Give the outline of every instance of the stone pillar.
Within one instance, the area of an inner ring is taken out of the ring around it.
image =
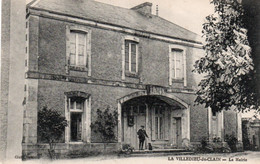
[[[146,146],[148,147],[148,143],[151,143],[151,133],[149,119],[150,121],[149,114],[149,108],[148,104],[145,104],[146,108],[146,124],[145,128],[146,126],[146,131],[149,138],[147,138],[147,142],[146,143],[147,145]]]
[[[224,141],[224,118],[223,111],[222,111],[220,112],[219,112],[217,116],[217,121],[218,121],[217,123],[218,125],[217,124],[218,128],[217,126],[218,132],[217,136],[220,138],[221,138],[222,141]]]
[[[29,147],[27,146],[37,144],[37,125],[38,105],[38,95],[37,97],[38,91],[38,80],[36,79],[27,79],[26,82],[27,88],[26,97],[26,101],[24,114],[23,125],[24,126],[23,133],[23,155],[31,156],[35,156],[37,155],[36,152],[28,149]]]
[[[240,112],[238,113],[237,114],[237,136],[238,142],[242,142],[242,119],[241,112]]]
[[[212,131],[212,112],[210,107],[208,107],[207,111],[208,109],[208,133],[209,141],[211,141]]]
[[[121,104],[118,100],[118,143],[121,144],[122,142],[122,127],[121,123],[122,111]]]

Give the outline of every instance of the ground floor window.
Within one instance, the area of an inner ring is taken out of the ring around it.
[[[80,113],[71,113],[71,141],[81,141],[82,135],[82,114]]]
[[[156,140],[160,140],[164,139],[164,128],[163,124],[164,126],[163,115],[164,110],[161,106],[157,106],[155,109],[155,138]]]
[[[68,119],[69,124],[66,128],[65,133],[65,141],[68,142],[89,142],[90,140],[90,123],[91,125],[90,118],[91,110],[90,95],[82,92],[74,91],[75,92],[70,92],[66,93],[67,95],[67,103],[65,113],[67,121]]]
[[[84,105],[85,99],[80,97],[74,97],[70,99],[70,133],[71,131],[70,137],[71,141],[81,141],[82,139],[82,119],[84,112],[85,114]]]

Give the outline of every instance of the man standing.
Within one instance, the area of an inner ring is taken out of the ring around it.
[[[144,127],[142,124],[141,129],[138,130],[137,135],[138,133],[139,143],[139,150],[143,150],[143,146],[145,139],[145,137],[149,138],[145,130],[144,131]]]

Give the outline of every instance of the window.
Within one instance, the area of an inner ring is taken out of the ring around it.
[[[87,67],[87,58],[86,37],[87,34],[86,33],[82,33],[73,31],[71,31],[70,36],[70,65],[72,66]]]
[[[138,71],[138,43],[134,41],[126,40],[125,43],[125,68],[126,72],[137,73]]]
[[[89,77],[90,75],[91,77],[91,30],[87,28],[84,26],[66,26],[66,61],[66,72],[68,75],[70,71],[76,71],[87,72]]]
[[[137,38],[133,36],[124,36],[126,37],[122,38],[122,47],[121,51],[122,55],[122,78],[124,81],[126,76],[132,78],[140,78],[138,77],[139,67],[139,38]]]
[[[172,52],[172,59],[171,57],[172,61],[171,60],[172,64],[172,78],[175,79],[183,79],[184,75],[183,74],[183,51],[181,50],[173,49]]]
[[[70,133],[71,131],[70,137],[71,141],[82,141],[82,120],[84,108],[84,99],[80,98],[73,98],[71,99],[70,108]]]
[[[86,93],[77,91],[74,91],[70,92],[66,92],[66,104],[65,112],[66,120],[68,120],[68,125],[65,129],[65,142],[90,142],[90,127],[91,121],[90,123],[91,113],[91,102],[90,95]]]
[[[185,47],[177,45],[170,45],[169,48],[169,85],[172,85],[173,82],[182,83],[183,83],[183,86],[187,86],[186,75],[186,51]]]
[[[161,107],[157,107],[155,110],[155,138],[156,140],[160,140],[164,139],[163,132],[163,111]]]

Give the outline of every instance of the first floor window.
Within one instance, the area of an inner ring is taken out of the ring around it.
[[[75,31],[71,31],[70,34],[70,65],[72,66],[87,67],[87,33]]]
[[[171,56],[171,68],[172,78],[175,79],[183,79],[184,77],[184,68],[183,55],[183,51],[181,50],[176,49],[172,49]]]
[[[125,43],[125,69],[127,72],[136,73],[138,72],[138,43],[134,41],[128,40],[126,40]]]

